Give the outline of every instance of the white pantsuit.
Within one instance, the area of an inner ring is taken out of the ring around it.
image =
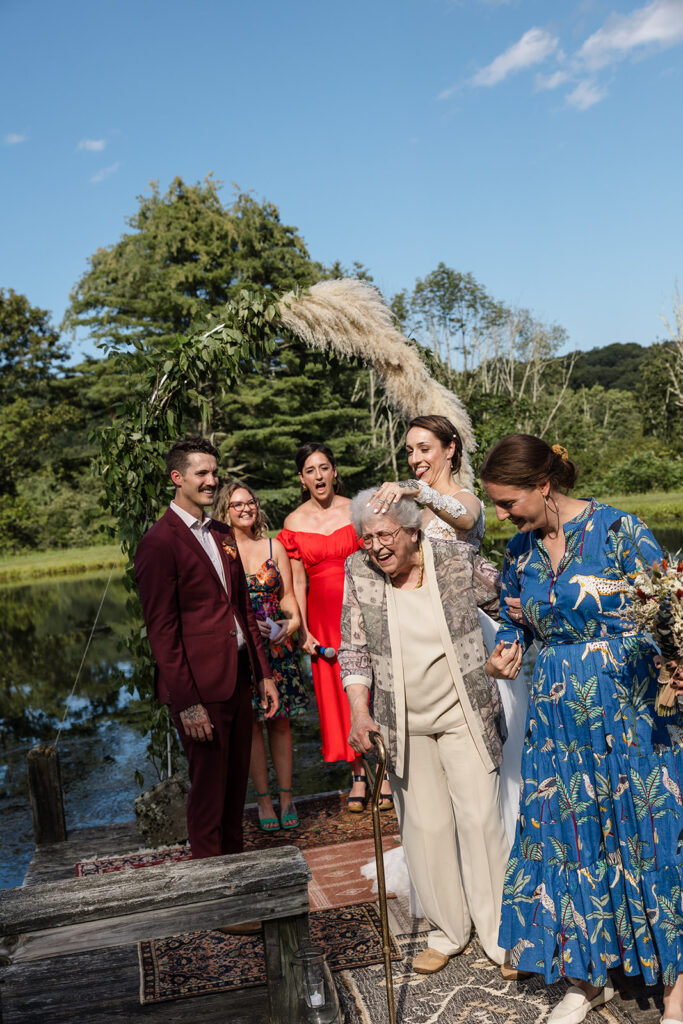
[[[458,953],[468,943],[473,922],[487,956],[498,964],[503,962],[504,954],[497,941],[504,874],[509,854],[499,803],[499,773],[486,771],[472,741],[464,716],[460,713],[459,720],[449,731],[430,736],[407,736],[406,770],[403,778],[390,777],[409,874],[426,917],[435,926],[428,936],[428,946],[447,955]]]

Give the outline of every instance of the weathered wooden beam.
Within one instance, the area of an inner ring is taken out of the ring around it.
[[[30,750],[27,756],[28,782],[36,845],[63,842],[66,838],[66,828],[58,751],[55,746],[41,745]]]
[[[277,921],[264,921],[264,941],[269,1000],[269,1024],[289,1024],[293,1019],[291,1012],[292,1007],[296,1005],[295,983],[292,968],[292,954],[310,941],[308,913]]]
[[[147,937],[158,937],[199,927],[211,927],[259,918],[268,919],[302,913],[308,909],[307,885],[311,873],[300,851],[294,847],[282,847],[271,850],[149,867],[142,870],[117,872],[52,883],[41,883],[0,891],[0,938],[6,945],[22,938],[10,957],[12,962],[81,949],[115,945]]]

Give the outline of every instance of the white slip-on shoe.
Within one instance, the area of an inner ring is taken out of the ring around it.
[[[547,1024],[581,1024],[591,1009],[604,1004],[614,997],[614,988],[609,978],[604,987],[592,1000],[588,1000],[583,989],[575,985],[571,985],[564,997],[553,1010],[547,1019]]]

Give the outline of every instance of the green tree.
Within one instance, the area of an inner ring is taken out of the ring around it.
[[[18,397],[28,396],[31,400],[43,395],[45,390],[68,356],[68,348],[61,343],[58,330],[51,325],[49,312],[38,307],[31,306],[27,298],[11,289],[0,289],[0,404],[4,406]]]
[[[395,451],[390,430],[391,414],[375,383],[372,370],[313,352],[299,341],[279,341],[270,359],[259,364],[255,372],[245,376],[216,403],[213,413],[213,435],[221,453],[221,468],[225,474],[250,483],[258,492],[273,528],[279,527],[287,513],[300,501],[300,486],[294,464],[294,453],[304,440],[320,440],[330,445],[335,455],[346,490],[350,494],[382,476],[393,475],[393,459]]]
[[[176,334],[186,334],[198,316],[216,311],[248,285],[280,292],[310,284],[322,276],[322,269],[311,261],[303,242],[294,228],[281,223],[277,207],[240,192],[227,208],[220,202],[220,184],[209,175],[203,181],[190,186],[177,176],[163,196],[157,183],[152,183],[150,195],[138,197],[139,209],[126,221],[133,230],[124,234],[116,244],[96,250],[88,269],[72,290],[63,326],[71,330],[86,329],[95,341],[113,349],[128,345],[165,345]]]
[[[52,463],[59,455],[59,439],[64,429],[75,422],[77,415],[69,403],[64,401],[57,388],[58,377],[67,355],[67,349],[60,341],[59,332],[51,325],[49,312],[30,304],[27,298],[11,290],[0,290],[0,441],[3,451],[3,473],[0,482],[0,551],[14,551],[26,546],[38,546],[42,537],[44,511],[35,501],[36,480],[43,474],[49,476],[52,471]]]
[[[482,345],[493,327],[500,323],[504,314],[504,307],[493,299],[471,274],[457,271],[441,263],[423,279],[417,280],[409,300],[401,293],[394,298],[392,308],[399,319],[405,318],[406,304],[409,311],[409,324],[415,328],[422,342],[429,345],[433,351],[451,371],[459,370],[466,379],[480,361]]]

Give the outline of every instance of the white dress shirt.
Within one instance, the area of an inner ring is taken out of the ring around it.
[[[207,516],[200,520],[192,514],[187,512],[172,501],[169,506],[187,526],[208,555],[226,593],[227,587],[223,562],[215,539],[211,533],[210,527],[212,520]],[[236,636],[239,650],[245,646],[245,639],[239,623],[235,617]]]

